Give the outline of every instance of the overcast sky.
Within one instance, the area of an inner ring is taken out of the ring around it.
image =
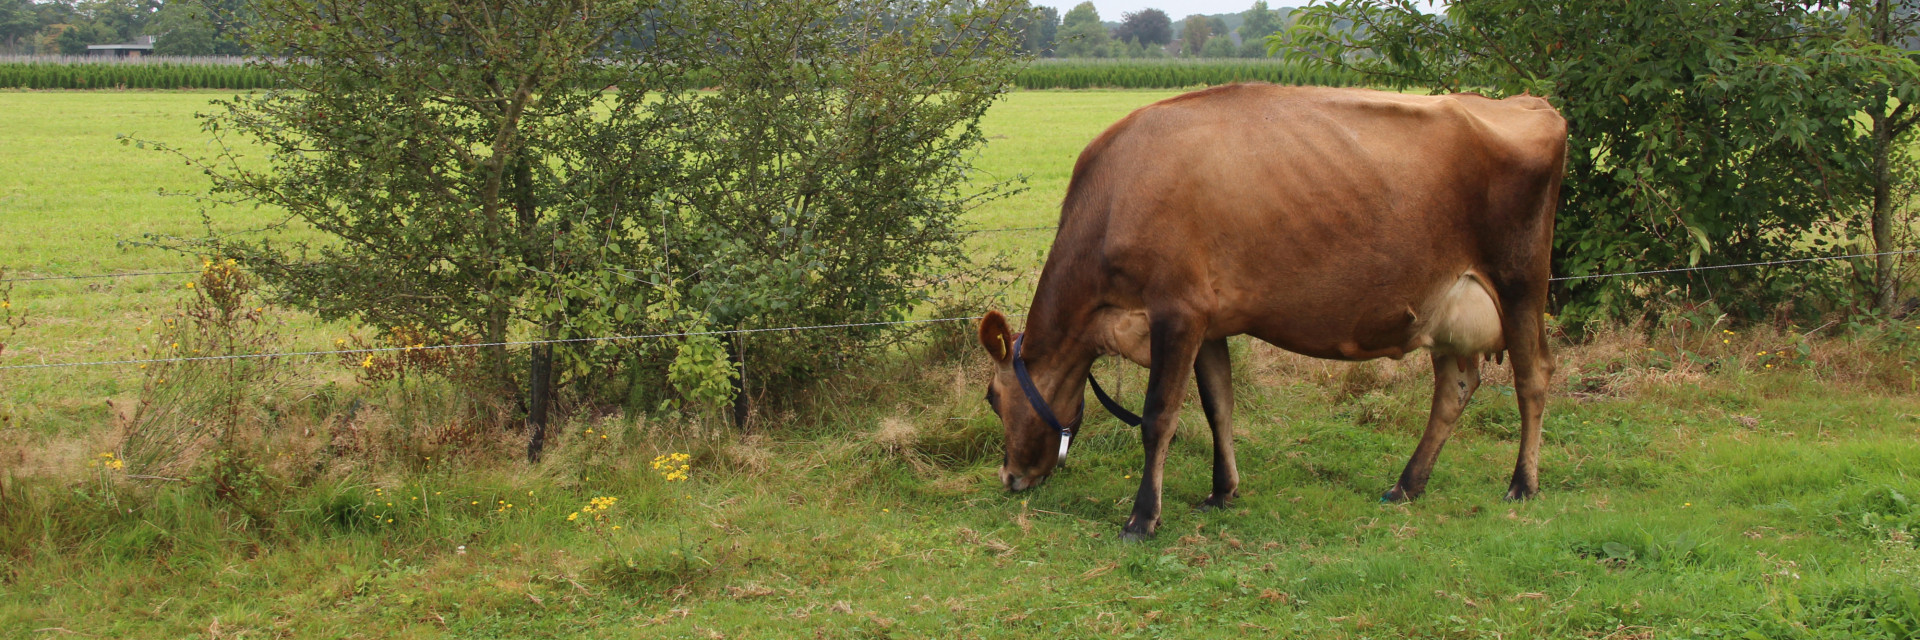
[[[1253,0],[1092,0],[1103,21],[1119,22],[1124,14],[1146,8],[1159,8],[1175,20],[1194,14],[1214,14],[1243,12],[1253,5]],[[1063,15],[1082,0],[1041,0],[1033,4],[1056,7]],[[1296,6],[1306,4],[1306,0],[1268,0],[1269,7]],[[1421,2],[1422,8],[1432,13],[1444,2],[1433,0],[1435,6],[1429,8],[1426,1]]]

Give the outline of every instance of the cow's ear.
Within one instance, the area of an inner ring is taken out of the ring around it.
[[[1013,336],[1005,316],[997,311],[990,311],[982,320],[979,327],[979,339],[984,349],[995,361],[1003,364],[1010,362],[1011,357]]]

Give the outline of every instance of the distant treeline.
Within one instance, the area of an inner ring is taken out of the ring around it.
[[[1240,81],[1263,81],[1278,84],[1336,86],[1360,85],[1357,75],[1335,70],[1312,69],[1271,59],[1167,59],[1082,59],[1060,58],[1035,60],[1017,75],[1015,83],[1023,89],[1145,88],[1175,88],[1224,84]]]
[[[1239,81],[1263,81],[1281,84],[1347,86],[1359,83],[1354,75],[1342,72],[1309,69],[1296,65],[1264,59],[1038,59],[1019,72],[1014,82],[1022,89],[1153,88],[1161,89],[1224,84]],[[44,61],[0,61],[0,88],[55,89],[262,89],[273,85],[267,72],[240,64],[243,58],[219,59],[200,58],[188,61],[156,60],[138,62]]]

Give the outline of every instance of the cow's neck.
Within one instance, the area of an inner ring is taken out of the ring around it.
[[[1070,273],[1050,255],[1047,267],[1043,271],[1028,313],[1022,354],[1037,385],[1065,420],[1073,412],[1085,384],[1087,373],[1101,349],[1088,338],[1088,325],[1097,306],[1094,289],[1072,277]]]

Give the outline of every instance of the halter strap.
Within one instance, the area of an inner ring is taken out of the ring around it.
[[[1142,418],[1123,407],[1107,394],[1089,371],[1088,380],[1097,399],[1108,411],[1118,419],[1129,426],[1138,427],[1144,422]]]
[[[1033,409],[1061,438],[1058,459],[1064,461],[1073,433],[1061,423],[1035,385],[1022,358],[1024,334],[1014,340],[1012,359],[1016,378]],[[1109,396],[1089,371],[1088,379],[1096,397],[1107,410],[1124,423],[1138,428],[1143,421],[1141,417],[1126,409]],[[1081,409],[1084,413],[1084,401]]]

